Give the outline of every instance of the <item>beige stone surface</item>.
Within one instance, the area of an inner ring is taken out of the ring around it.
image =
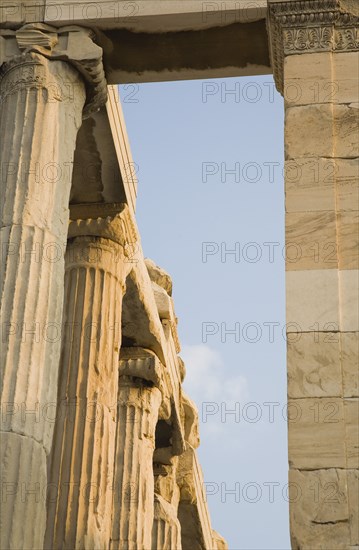
[[[335,175],[337,198],[337,207],[339,211],[350,211],[352,210],[357,211],[359,208],[359,164],[357,159],[335,159]]]
[[[341,398],[307,398],[303,399],[288,399],[288,443],[289,463],[291,468],[301,469],[342,468],[346,468],[346,459],[345,440],[346,442],[343,402]]]
[[[357,159],[310,157],[289,159],[285,163],[285,190],[286,212],[301,212],[346,211],[358,211],[359,199],[359,165]]]
[[[32,481],[36,468],[43,487],[46,482],[45,455],[50,451],[54,425],[52,419],[48,421],[49,405],[55,403],[60,349],[63,293],[64,257],[68,220],[68,204],[71,182],[71,169],[77,132],[80,126],[85,99],[85,87],[82,78],[74,67],[64,61],[52,61],[37,53],[38,43],[31,30],[23,30],[17,37],[11,32],[7,33],[6,46],[0,51],[2,65],[0,86],[1,98],[0,124],[1,144],[1,162],[11,169],[2,174],[1,227],[1,242],[3,254],[1,265],[1,327],[8,327],[9,331],[1,345],[2,401],[13,405],[15,414],[7,418],[4,429],[15,433],[7,441],[7,458],[20,463],[22,483]],[[30,498],[25,498],[20,506],[10,499],[6,507],[1,506],[1,524],[6,548],[42,547],[46,519],[45,502],[35,505]],[[41,40],[50,58],[54,37],[40,34]],[[34,439],[41,447],[35,460]],[[69,90],[77,88],[77,92],[71,100]],[[2,480],[7,483],[7,469]],[[16,432],[23,441],[19,445]]]
[[[336,97],[338,92],[338,87],[333,80],[333,57],[331,52],[322,52],[320,53],[306,53],[298,55],[287,56],[284,61],[284,98],[287,107],[293,106],[308,105],[326,103],[332,103]]]
[[[171,297],[167,293],[163,288],[156,283],[152,282],[152,286],[157,307],[159,315],[161,320],[166,319],[170,319],[168,320],[174,319],[174,315]]]
[[[359,269],[359,211],[345,211],[338,213],[337,224],[338,222],[338,244],[339,268],[343,270],[350,269]]]
[[[155,494],[154,507],[154,518],[152,534],[152,548],[164,550],[181,550],[182,546],[181,543],[181,526],[177,516],[177,507],[173,506],[158,494]]]
[[[333,157],[356,158],[358,154],[359,139],[357,130],[359,118],[358,104],[352,103],[348,105],[312,105],[297,107],[289,107],[286,111],[285,138],[285,150],[287,159],[302,157]]]
[[[342,332],[340,335],[341,343],[341,360],[343,375],[343,391],[344,397],[359,397],[359,371],[358,367],[359,359],[359,332],[350,332],[346,333]]]
[[[287,359],[288,393],[288,398],[321,397],[341,397],[343,392],[342,385],[342,376],[340,360],[340,348],[339,333],[334,333],[311,332],[298,334],[298,338],[287,339]]]
[[[358,469],[348,469],[347,472],[348,496],[349,504],[350,534],[350,539],[351,545],[359,545],[359,473]]]
[[[134,163],[128,138],[124,116],[117,86],[108,86],[108,100],[106,107],[108,119],[112,134],[113,144],[115,148],[122,180],[127,201],[130,209],[134,212],[136,208],[137,188],[138,184],[137,177],[138,166]]]
[[[317,270],[286,271],[286,314],[287,332],[308,331],[326,331],[330,332],[338,330],[339,326],[339,282],[338,271],[333,269]],[[346,321],[345,326],[349,326],[350,318]],[[355,273],[351,271],[348,273]]]
[[[228,546],[225,540],[219,533],[214,530],[212,530],[213,544],[215,550],[228,550]]]
[[[340,270],[339,273],[340,297],[340,331],[355,332],[359,331],[359,309],[357,306],[359,302],[359,271],[355,269],[349,270]]]
[[[349,103],[358,101],[359,93],[359,55],[358,51],[349,51],[345,52],[336,52],[333,56],[333,74],[336,85],[336,92],[334,97],[334,101],[340,103]],[[356,2],[352,2],[353,7]]]
[[[177,510],[180,496],[180,491],[177,482],[177,473],[179,457],[173,455],[173,448],[169,449],[169,459],[167,460],[161,461],[161,453],[157,452],[162,448],[159,447],[158,432],[157,437],[156,448],[154,454],[154,462],[153,466],[155,479],[155,493],[160,496],[174,507],[177,514]],[[159,423],[156,429],[159,430]]]
[[[286,271],[334,269],[338,267],[336,232],[336,218],[334,210],[325,212],[291,212],[286,214]],[[347,244],[348,237],[345,243],[345,249],[352,244]],[[347,235],[346,229],[344,234]]]
[[[196,448],[200,445],[199,426],[198,409],[194,402],[187,396],[184,394],[182,394],[182,401],[184,416],[183,420],[184,424],[184,432],[186,441],[194,448]]]
[[[329,548],[345,550],[350,546],[349,516],[346,471],[338,469],[330,468],[329,469],[308,471],[290,470],[289,476],[290,519],[292,550],[311,550],[316,549],[325,550]]]
[[[42,548],[46,517],[46,501],[47,489],[46,466],[46,454],[43,446],[30,437],[24,437],[14,433],[0,432],[0,456],[2,491],[2,500],[1,504],[2,522],[0,533],[1,549],[17,549],[32,550],[36,548]]]
[[[358,52],[335,52],[316,52],[285,57],[284,66],[284,96],[287,106],[319,104],[326,103],[342,104],[358,101],[359,93],[359,59]]]
[[[65,297],[64,310],[65,336],[62,344],[58,396],[58,405],[54,441],[49,463],[49,481],[62,489],[49,507],[45,542],[47,547],[86,548],[102,549],[107,546],[111,535],[111,518],[107,511],[111,509],[113,494],[110,482],[114,475],[115,439],[116,435],[118,372],[118,356],[121,343],[121,308],[125,280],[128,269],[122,247],[113,241],[90,236],[79,236],[69,242],[66,253]],[[86,488],[91,488],[92,493],[86,496]],[[65,488],[69,482],[69,491]]]
[[[344,182],[348,181],[352,183],[352,173],[348,168],[349,174],[341,166],[339,159],[323,158],[311,158],[306,157],[293,159],[285,161],[285,202],[286,212],[310,212],[335,211],[336,203],[335,190],[336,174],[340,172],[343,182],[343,194],[346,196],[350,195],[346,202],[350,202],[351,196],[351,192],[347,185],[344,190]],[[353,164],[355,161],[347,161]]]
[[[359,468],[359,398],[346,398],[344,402],[345,428],[346,444],[347,468]]]
[[[183,550],[190,548],[197,550],[212,550],[213,541],[208,508],[205,493],[203,475],[194,449],[188,444],[186,451],[180,457],[177,477],[177,481],[181,491],[178,515],[181,524],[182,536],[182,546]]]
[[[147,268],[151,281],[157,284],[165,290],[170,297],[172,294],[172,280],[169,274],[165,270],[158,266],[156,264],[152,259],[146,258],[145,260],[145,264]]]
[[[155,432],[161,398],[161,393],[156,387],[149,387],[141,380],[123,376],[119,380],[118,411],[114,483],[115,491],[113,497],[111,542],[109,546],[111,550],[145,550],[151,547],[153,521],[154,517],[154,480],[152,464],[155,441]]]

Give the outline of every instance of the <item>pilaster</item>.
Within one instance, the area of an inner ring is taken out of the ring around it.
[[[357,479],[358,449],[354,441],[358,441],[358,381],[356,372],[359,327],[357,314],[359,274],[358,269],[358,174],[359,67],[358,8],[347,0],[271,1],[269,5],[269,27],[273,70],[276,83],[285,100],[285,150],[287,331],[288,407],[288,432],[289,440],[291,535],[293,548],[311,547],[350,548],[359,544],[356,520],[357,502],[351,488]],[[336,493],[329,506],[330,486]]]

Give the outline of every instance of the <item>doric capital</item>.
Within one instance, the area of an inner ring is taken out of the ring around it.
[[[111,240],[123,246],[125,255],[132,255],[135,244],[138,240],[137,231],[127,204],[123,203],[91,203],[87,204],[70,205],[70,221],[68,235],[69,238],[84,236],[100,237]]]
[[[91,29],[74,26],[69,26],[58,29],[49,25],[38,23],[30,23],[15,31],[11,30],[0,30],[0,65],[3,65],[1,72],[5,73],[16,65],[22,64],[26,59],[27,63],[33,54],[37,54],[37,61],[42,56],[50,60],[65,61],[75,67],[82,76],[86,85],[87,98],[84,110],[84,117],[89,116],[107,102],[107,85],[102,63],[102,48],[94,43],[95,35]]]
[[[289,55],[318,52],[332,52],[355,51],[359,50],[359,4],[350,0],[268,0],[268,29],[272,67],[277,88],[283,95],[283,72],[284,58]]]
[[[150,350],[138,347],[122,347],[121,349],[119,363],[119,375],[136,378],[140,378],[149,382],[163,391],[164,377],[165,369],[156,354]]]

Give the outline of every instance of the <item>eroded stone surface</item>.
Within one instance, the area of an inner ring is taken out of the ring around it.
[[[119,397],[118,422],[116,444],[114,485],[118,494],[114,494],[113,505],[111,543],[110,550],[145,550],[151,547],[152,529],[154,514],[154,482],[152,466],[153,453],[155,445],[155,430],[161,398],[161,392],[156,387],[149,387],[138,379],[122,376],[119,385]]]
[[[152,281],[156,283],[161,287],[171,296],[172,294],[172,281],[170,275],[164,270],[155,264],[156,263],[152,260],[146,257],[145,262],[150,277]]]
[[[121,309],[125,278],[128,269],[122,247],[117,243],[108,239],[91,236],[78,236],[69,242],[66,254],[64,321],[67,332],[63,342],[60,365],[57,414],[53,447],[50,458],[49,473],[50,482],[59,487],[58,498],[52,500],[48,507],[48,517],[45,541],[47,547],[84,548],[95,548],[99,550],[108,545],[111,532],[111,518],[107,511],[111,508],[113,495],[110,481],[114,476],[114,467],[119,367],[118,356],[121,343]],[[119,234],[119,240],[125,236]]]
[[[354,158],[358,156],[358,149],[359,141],[357,127],[359,120],[359,113],[358,104],[352,103],[348,105],[338,105],[316,104],[305,106],[288,108],[286,112],[285,140],[286,146],[286,158],[290,159],[301,157],[330,157],[335,156],[347,158]],[[322,140],[325,134],[326,139]]]
[[[348,469],[347,472],[348,494],[349,508],[350,536],[351,545],[359,545],[359,469]]]
[[[327,549],[329,543],[331,548],[346,550],[350,544],[349,515],[346,471],[331,468],[329,469],[308,471],[290,470],[289,477],[289,496],[291,504],[290,511],[291,537],[293,550]]]
[[[343,392],[342,387],[342,377],[340,359],[340,338],[339,333],[307,332],[309,333],[298,333],[297,338],[293,335],[288,337],[287,344],[288,393],[289,398],[318,397],[341,397]]]
[[[359,340],[359,332],[350,332],[346,333],[342,332],[340,336],[341,340],[341,358],[343,373],[343,387],[344,397],[359,397],[359,381],[358,362]]]
[[[346,468],[345,431],[345,425],[342,399],[338,398],[302,399],[288,400],[288,431],[289,463],[292,468],[305,469],[316,469],[336,467],[341,468]]]
[[[2,432],[0,436],[0,458],[2,482],[2,501],[1,506],[2,510],[1,525],[1,548],[8,549],[8,548],[30,550],[37,548],[42,548],[46,517],[47,480],[46,471],[46,455],[44,447],[32,438],[8,432]]]
[[[345,429],[346,439],[346,446],[347,468],[359,468],[359,403],[359,398],[354,398],[352,399],[345,399],[344,402]]]

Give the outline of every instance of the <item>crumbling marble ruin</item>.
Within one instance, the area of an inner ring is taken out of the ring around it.
[[[273,73],[277,88],[285,100],[285,162],[287,265],[287,302],[289,437],[290,514],[292,549],[358,549],[358,385],[357,356],[359,324],[357,311],[358,283],[358,48],[359,3],[355,0],[265,0],[218,3],[189,0],[140,0],[128,3],[99,0],[95,3],[70,0],[8,0],[1,5],[0,72],[2,303],[1,548],[8,549],[224,550],[227,543],[211,527],[196,450],[199,443],[197,409],[180,387],[186,370],[180,358],[171,280],[164,271],[143,257],[135,216],[137,185],[116,85],[120,83],[235,76]]]

